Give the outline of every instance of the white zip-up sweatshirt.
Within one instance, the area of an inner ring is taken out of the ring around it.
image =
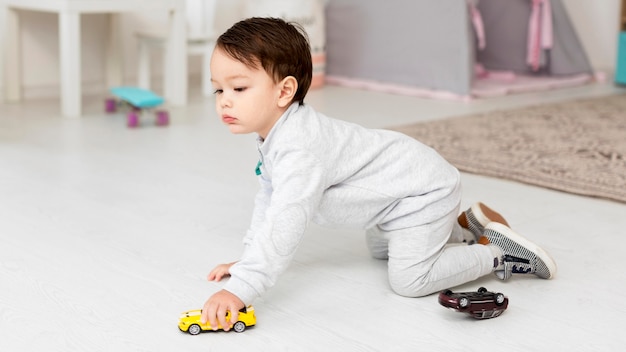
[[[405,135],[392,131],[367,129],[358,125],[326,117],[309,106],[293,103],[275,124],[265,140],[259,139],[260,165],[257,172],[262,187],[255,198],[255,206],[250,227],[244,239],[244,251],[241,258],[230,270],[231,277],[223,288],[239,297],[247,305],[273,285],[280,274],[286,270],[310,222],[336,227],[367,228],[378,226],[385,231],[409,228],[437,220],[455,209],[460,200],[459,172],[431,148]]]

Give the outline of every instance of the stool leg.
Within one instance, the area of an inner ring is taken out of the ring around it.
[[[139,37],[138,63],[138,80],[137,84],[139,88],[150,89],[150,73],[151,69],[150,60],[150,50],[149,45],[145,39]]]
[[[21,30],[19,14],[18,10],[7,7],[5,22],[4,26],[5,34],[5,39],[4,48],[0,47],[0,52],[2,52],[4,60],[4,92],[6,101],[20,101],[22,97],[22,74],[21,40]]]
[[[210,62],[213,50],[213,43],[208,42],[205,46],[205,51],[202,58],[203,62],[202,69],[202,91],[204,96],[209,96],[213,94],[213,87],[211,83]]]
[[[63,12],[59,14],[59,39],[60,55],[61,97],[61,103],[63,115],[70,117],[79,117],[81,114],[81,58],[81,51],[80,14],[71,12]]]
[[[112,13],[107,15],[109,24],[109,31],[106,49],[106,80],[107,88],[121,86],[123,83],[123,71],[122,48],[120,28],[120,14],[114,14]]]

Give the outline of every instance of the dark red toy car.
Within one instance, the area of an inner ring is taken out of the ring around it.
[[[501,293],[490,292],[485,287],[481,287],[475,292],[459,292],[455,293],[450,290],[440,292],[438,300],[442,306],[470,314],[477,319],[484,319],[497,317],[503,313],[508,306],[508,298]]]

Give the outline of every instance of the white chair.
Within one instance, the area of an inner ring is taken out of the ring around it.
[[[188,27],[188,55],[202,55],[202,91],[204,95],[212,95],[212,86],[210,80],[210,76],[209,63],[216,37],[214,25],[217,0],[186,0],[186,11]],[[138,56],[138,87],[146,89],[150,89],[151,74],[151,51],[154,49],[164,49],[166,42],[166,34],[153,31],[141,31],[137,33],[139,45]],[[167,94],[169,85],[168,77],[164,76],[164,89]],[[164,58],[163,62],[165,67],[169,64],[168,58]],[[168,72],[164,67],[163,73]]]

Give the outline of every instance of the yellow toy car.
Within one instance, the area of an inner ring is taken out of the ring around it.
[[[202,324],[200,320],[202,310],[190,310],[181,314],[178,326],[181,331],[188,332],[192,335],[197,335],[203,331],[213,330],[207,321],[207,324]],[[233,326],[233,330],[239,333],[244,331],[248,327],[256,325],[256,317],[252,306],[242,308],[239,312],[238,321]],[[227,312],[226,317],[227,322],[230,318],[230,312]],[[218,329],[223,329],[221,325],[218,325]]]

